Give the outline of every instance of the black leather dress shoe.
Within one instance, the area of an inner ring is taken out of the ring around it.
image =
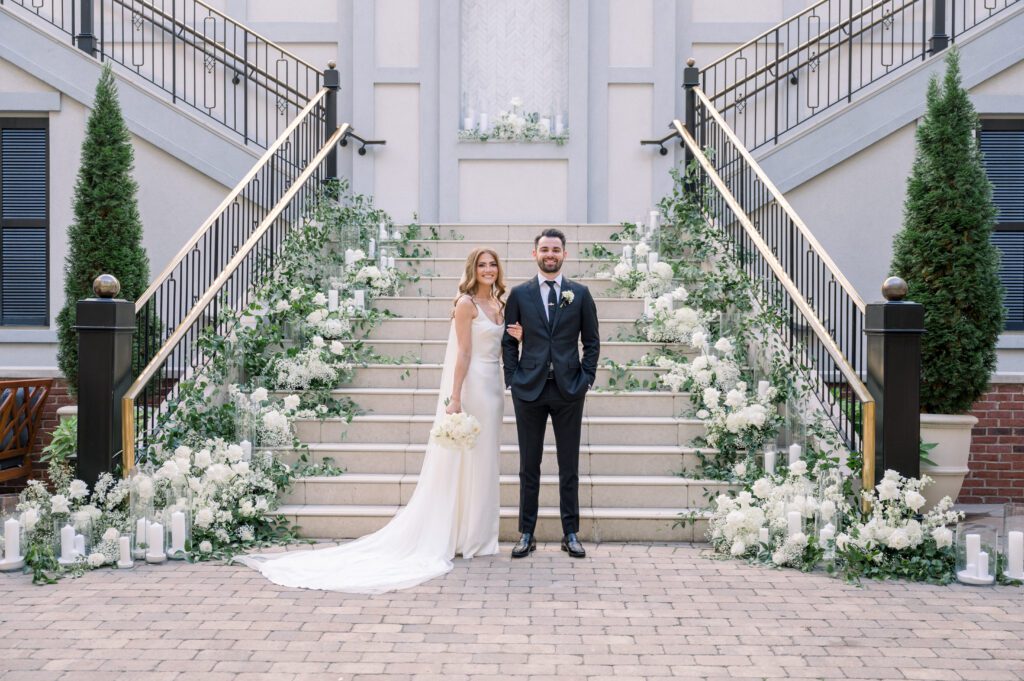
[[[567,552],[571,557],[578,558],[582,558],[586,555],[585,551],[576,534],[574,533],[569,533],[562,538],[561,549]]]
[[[521,558],[536,550],[536,541],[532,533],[523,533],[520,539],[513,548],[511,554],[512,558]]]

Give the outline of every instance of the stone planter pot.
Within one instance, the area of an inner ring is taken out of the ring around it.
[[[77,405],[69,405],[58,408],[57,413],[58,419],[62,421],[73,417],[77,417],[78,409]]]
[[[922,510],[927,511],[946,495],[956,501],[964,479],[969,471],[968,464],[970,454],[972,429],[979,419],[970,415],[921,414],[921,440],[925,443],[937,443],[936,447],[929,452],[929,457],[936,465],[921,464],[921,473],[932,478],[934,482],[921,491],[928,503]]]

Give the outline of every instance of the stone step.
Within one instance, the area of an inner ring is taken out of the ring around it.
[[[358,443],[426,443],[434,420],[432,415],[375,414],[356,416],[349,423],[340,418],[317,419],[296,419],[294,423],[296,435],[303,443],[345,442]],[[616,417],[583,417],[581,429],[581,444],[614,445],[618,444],[680,446],[688,445],[705,430],[700,419],[660,417]],[[505,416],[503,422],[500,444],[515,444],[518,440],[514,417]],[[545,443],[554,444],[553,428],[548,425]]]
[[[387,310],[401,318],[448,318],[453,310],[453,299],[445,297],[428,297],[410,296],[408,297],[386,297],[374,299],[373,306],[378,309]],[[617,298],[595,298],[599,319],[639,319],[643,313],[644,303],[642,299]]]
[[[384,339],[372,341],[372,346],[375,351],[386,357],[402,359],[408,362],[417,362],[439,364],[443,362],[448,340],[416,340]],[[690,347],[677,344],[670,344],[606,341],[601,341],[601,361],[610,360],[620,364],[639,361],[646,355],[652,355],[661,348],[667,348],[690,357],[697,355]]]
[[[395,266],[402,271],[417,273],[420,277],[436,277],[440,276],[455,277],[461,276],[465,268],[465,257],[451,258],[429,257],[427,258],[396,258]],[[563,275],[573,279],[595,276],[598,272],[611,272],[615,263],[604,259],[590,259],[568,258],[563,266]],[[506,277],[527,278],[537,273],[537,265],[535,260],[529,257],[503,259],[502,266]]]
[[[542,225],[536,224],[508,224],[492,223],[485,224],[463,223],[420,224],[422,236],[427,240],[435,238],[445,240],[466,240],[499,243],[511,241],[527,241],[531,243],[546,228],[553,227],[560,230],[565,234],[568,247],[575,243],[609,239],[612,234],[622,230],[622,224],[603,224],[599,223]]]
[[[373,364],[357,368],[351,382],[343,387],[369,388],[418,388],[437,389],[440,384],[441,372],[441,364]],[[649,387],[657,388],[657,377],[665,371],[652,367],[630,367],[629,372],[638,380],[645,383]],[[595,388],[602,389],[608,387],[610,380],[616,378],[615,372],[604,366],[599,366],[595,380]]]
[[[384,319],[369,332],[361,337],[373,340],[447,340],[449,334],[451,319],[447,317],[412,317]],[[599,320],[601,341],[619,339],[626,335],[633,336],[636,332],[636,318],[623,319],[603,318]]]
[[[691,408],[690,394],[661,391],[609,391],[595,390],[588,393],[584,409],[584,416],[648,416],[669,417],[683,415]],[[334,398],[350,397],[365,413],[392,413],[426,415],[435,415],[439,389],[415,388],[345,388],[332,391]],[[505,415],[510,416],[515,414],[510,392],[505,390]]]
[[[406,282],[400,294],[406,296],[439,297],[449,301],[453,300],[457,292],[460,276],[423,276],[417,281]],[[610,278],[581,277],[572,277],[573,280],[587,286],[595,297],[605,296],[614,285]],[[512,287],[530,278],[529,276],[506,277],[506,285]]]
[[[600,508],[699,508],[708,506],[708,499],[736,486],[716,481],[691,479],[675,476],[600,476],[581,473],[579,481],[579,502],[581,507]],[[309,505],[404,506],[408,503],[419,480],[419,474],[385,474],[352,473],[337,476],[298,478],[279,501],[286,505]],[[520,484],[518,475],[499,475],[500,502],[502,506],[517,506],[520,498]],[[540,506],[559,506],[559,479],[557,475],[542,475],[539,498]]]
[[[600,508],[581,508],[579,534],[581,541],[593,543],[604,541],[615,542],[637,541],[652,542],[706,541],[708,512],[702,509]],[[350,539],[363,536],[382,528],[400,508],[396,505],[379,506],[312,505],[285,505],[274,511],[273,515],[282,515],[299,528],[300,534],[305,537],[329,539]],[[563,535],[558,507],[540,507],[535,535],[539,541],[559,541]],[[500,507],[499,539],[505,543],[518,540],[518,505]],[[680,512],[696,519],[679,525]]]
[[[534,246],[533,239],[525,240],[496,240],[481,238],[460,239],[424,239],[411,241],[404,247],[407,253],[412,253],[418,248],[420,254],[429,254],[429,257],[456,258],[466,258],[471,251],[480,247],[489,248],[497,252],[500,259],[530,257]],[[619,255],[626,244],[635,245],[636,241],[613,241],[605,239],[588,239],[584,241],[575,241],[567,242],[567,253],[572,258],[580,258],[606,251]],[[385,242],[383,246],[391,255],[397,252],[396,245]]]
[[[674,475],[696,470],[699,464],[698,451],[712,457],[715,450],[675,446],[581,445],[578,471],[582,474],[611,476],[622,475]],[[308,445],[304,453],[308,462],[317,465],[329,462],[349,473],[417,474],[421,470],[426,444],[313,443]],[[500,446],[500,472],[509,476],[519,472],[519,450],[515,443]],[[554,444],[545,446],[541,469],[543,474],[557,475],[557,462]],[[281,461],[293,466],[299,462],[301,453],[297,450],[279,449],[274,452]]]

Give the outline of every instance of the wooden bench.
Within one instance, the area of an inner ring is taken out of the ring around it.
[[[43,409],[52,387],[52,379],[28,379],[20,380],[0,381],[0,483],[28,476],[32,473],[32,450],[42,417]]]

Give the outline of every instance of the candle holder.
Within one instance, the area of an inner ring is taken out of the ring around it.
[[[775,443],[766,443],[764,449],[762,456],[762,468],[766,475],[774,475],[778,464],[778,450]]]
[[[135,536],[132,534],[122,534],[119,538],[118,544],[119,548],[119,558],[115,565],[119,569],[132,569],[135,565],[135,558],[137,549],[135,547]]]
[[[957,525],[956,534],[956,575],[959,582],[970,585],[989,586],[995,584],[995,574],[998,563],[999,549],[999,528],[983,522],[962,522]]]
[[[163,526],[165,534],[164,543],[166,547],[166,557],[172,560],[185,560],[191,548],[191,512],[186,503],[182,502],[165,509]]]
[[[1006,559],[1005,576],[1011,579],[1024,580],[1024,503],[1011,503],[1004,504],[1004,523],[1002,535],[1005,539],[1004,552]]]
[[[27,535],[21,517],[16,508],[17,500],[16,495],[4,495],[4,497],[15,496],[13,500],[3,499],[0,503],[0,571],[12,571],[22,569],[25,563],[24,554],[25,543]]]
[[[54,533],[54,552],[58,557],[58,564],[62,566],[70,566],[84,559],[88,555],[85,535],[79,531],[88,523],[88,515],[83,519],[73,517],[84,515],[79,512],[73,515],[64,513],[53,515]]]
[[[819,504],[819,508],[815,515],[815,535],[823,552],[823,560],[827,563],[833,563],[835,559],[835,538],[842,530],[842,516],[834,506],[822,508]]]

